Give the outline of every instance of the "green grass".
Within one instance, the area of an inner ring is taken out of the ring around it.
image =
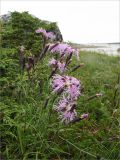
[[[2,147],[1,150],[3,159],[14,160],[20,159],[21,160],[48,160],[46,159],[55,160],[64,160],[68,159],[73,160],[92,160],[96,159],[107,160],[120,160],[119,141],[119,126],[120,118],[119,120],[120,110],[119,106],[120,92],[120,84],[118,84],[118,74],[120,74],[120,57],[114,57],[95,53],[83,52],[80,53],[80,60],[85,66],[69,74],[81,80],[83,91],[83,95],[79,98],[77,108],[78,115],[88,112],[89,114],[89,119],[85,121],[81,121],[71,125],[67,125],[61,124],[58,118],[57,113],[51,110],[53,101],[51,99],[46,109],[44,107],[44,103],[46,99],[50,94],[49,82],[47,81],[50,73],[50,68],[47,66],[48,56],[42,62],[37,64],[35,68],[35,72],[31,73],[32,77],[30,82],[28,78],[27,72],[22,73],[18,64],[18,60],[16,57],[17,53],[12,50],[7,50],[3,49],[1,53],[2,57],[2,68],[3,74],[0,81],[1,83],[1,123],[1,143]],[[87,98],[99,92],[103,93],[103,96],[87,102]],[[38,80],[42,81],[41,86],[43,91],[41,94],[38,82]],[[70,66],[73,67],[77,63],[75,58]]]

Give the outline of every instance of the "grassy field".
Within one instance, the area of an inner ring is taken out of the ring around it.
[[[49,82],[48,79],[50,72],[50,70],[47,64],[48,58],[47,56],[46,58],[35,66],[35,71],[32,71],[30,80],[28,77],[27,72],[21,72],[18,64],[17,53],[13,50],[9,51],[4,48],[1,52],[2,61],[1,63],[2,69],[2,76],[0,81],[1,85],[1,123],[1,149],[2,155],[1,159],[8,160],[28,160],[26,159],[35,160],[95,160],[120,160],[120,153],[119,149],[120,145],[119,141],[120,111],[120,57],[114,57],[96,53],[82,52],[80,54],[80,59],[81,63],[84,63],[84,66],[69,74],[76,77],[81,81],[83,89],[83,95],[79,98],[77,108],[78,115],[85,113],[89,113],[89,119],[81,121],[74,124],[67,125],[61,124],[56,112],[52,110],[53,100],[49,100],[48,107],[44,108],[44,103],[46,99],[50,94]],[[97,93],[103,93],[102,97],[97,98],[90,100],[87,99]],[[73,67],[77,63],[75,58],[70,66]]]

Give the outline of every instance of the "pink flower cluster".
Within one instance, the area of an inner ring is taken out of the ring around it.
[[[55,39],[55,34],[54,36],[53,32],[47,32],[46,36],[47,35],[46,37],[50,39]]]
[[[46,32],[46,30],[42,28],[39,28],[34,32],[38,33],[42,33],[45,38],[54,39],[55,39],[55,35],[51,32]]]
[[[65,70],[65,63],[63,62],[57,61],[56,59],[52,58],[49,62],[49,66],[52,66],[53,68],[58,67],[58,68],[62,74]]]
[[[62,76],[57,74],[53,76],[52,82],[52,86],[53,92],[57,93],[61,91],[61,90],[63,91],[63,95],[60,100],[55,106],[54,108],[58,111],[59,114],[61,119],[62,119],[62,122],[68,123],[73,120],[74,120],[74,119],[77,115],[76,108],[75,110],[76,106],[76,101],[80,95],[81,94],[80,91],[80,86],[81,86],[79,81],[75,78],[70,76]]]
[[[62,120],[62,122],[67,123],[74,120],[75,119],[77,115],[76,108],[76,102],[81,93],[80,92],[80,88],[81,86],[80,81],[73,77],[69,76],[56,74],[56,68],[58,68],[62,74],[63,74],[67,66],[71,61],[71,59],[72,55],[76,55],[79,60],[78,51],[78,50],[73,49],[70,45],[62,43],[57,43],[55,44],[51,44],[49,47],[49,51],[52,53],[56,53],[60,55],[57,57],[57,60],[53,58],[49,61],[49,64],[53,69],[54,74],[52,76],[51,86],[52,86],[53,93],[58,93],[56,94],[62,93],[62,95],[60,98],[60,99],[56,105],[54,105],[55,110],[59,113],[59,116]],[[59,61],[58,58],[58,57],[59,57]]]
[[[70,55],[72,53],[76,55],[78,60],[79,58],[79,54],[78,50],[73,48],[69,45],[64,43],[59,43],[59,44],[54,47],[53,48],[54,44],[52,44],[51,43],[50,48],[52,48],[54,49],[50,49],[51,53],[58,53],[62,56],[63,55]]]
[[[80,83],[76,78],[69,76],[62,76],[57,74],[53,76],[52,82],[52,86],[53,92],[59,92],[59,91],[64,89],[65,93],[66,93],[68,94],[70,98],[76,100],[80,94]]]
[[[49,52],[54,53],[55,53],[56,59],[54,58],[50,59],[48,64],[52,69],[51,75],[48,77],[51,78],[52,76],[51,84],[52,88],[52,92],[55,93],[60,96],[58,100],[57,98],[57,103],[54,104],[54,108],[58,113],[61,120],[63,122],[67,124],[70,122],[78,121],[78,119],[86,119],[88,116],[88,114],[84,114],[80,116],[82,117],[77,118],[76,106],[78,97],[81,95],[81,84],[79,80],[74,77],[70,76],[64,75],[64,72],[71,61],[72,57],[72,55],[76,55],[78,60],[79,60],[79,54],[78,50],[73,48],[69,45],[65,43],[61,43],[57,42],[58,43],[49,45]],[[55,35],[51,32],[45,32],[47,31],[42,28],[40,28],[36,30],[36,33],[40,33],[46,38],[54,39],[55,37]],[[57,74],[58,68],[60,72],[60,74]]]
[[[59,100],[58,104],[54,105],[54,109],[59,113],[60,120],[61,118],[63,123],[64,121],[66,124],[70,122],[71,121],[72,121],[76,118],[77,114],[76,109],[75,111],[76,103],[75,105],[76,102],[68,98],[67,98],[63,95],[62,99]]]

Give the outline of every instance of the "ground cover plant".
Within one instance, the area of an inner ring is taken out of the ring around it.
[[[2,48],[0,56],[2,61],[0,65],[1,77],[0,81],[1,85],[1,110],[0,114],[1,124],[1,159],[61,159],[76,159],[76,160],[80,159],[84,160],[89,159],[98,159],[119,160],[119,117],[120,109],[119,111],[120,95],[120,57],[109,56],[96,53],[82,52],[79,53],[68,45],[54,40],[44,39],[45,37],[54,39],[54,34],[51,33],[52,30],[47,31],[40,28],[35,35],[40,42],[41,48],[38,53],[35,48],[34,52],[30,51],[26,46],[7,47]],[[61,49],[68,53],[68,57],[64,55]],[[71,111],[72,114],[66,114],[66,110]],[[75,56],[71,54],[71,50],[75,52]],[[74,88],[71,92],[70,87],[74,87]],[[61,59],[61,53],[64,58]],[[66,78],[69,83],[66,84]],[[71,83],[72,79],[75,85]],[[60,54],[54,54],[60,52]],[[79,59],[77,59],[79,54]]]

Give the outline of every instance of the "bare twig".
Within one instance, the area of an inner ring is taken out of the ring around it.
[[[102,95],[102,93],[98,93],[88,98],[87,101],[91,100],[95,98],[103,96]]]
[[[72,72],[78,69],[79,68],[84,66],[84,63],[82,63],[72,68],[71,71]]]

